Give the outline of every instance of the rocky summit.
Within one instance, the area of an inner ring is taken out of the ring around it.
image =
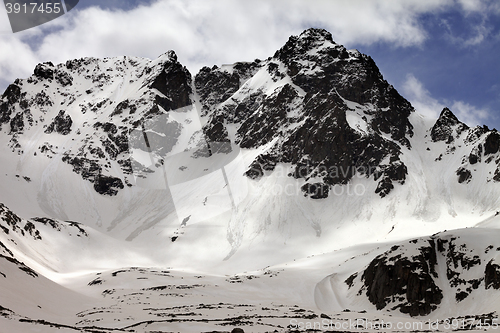
[[[204,67],[193,76],[171,50],[153,60],[136,57],[82,58],[59,64],[48,62],[37,65],[29,78],[15,80],[0,97],[0,180],[0,327],[13,331],[52,332],[53,326],[65,331],[98,332],[229,331],[229,327],[250,332],[313,330],[315,320],[326,320],[327,331],[362,315],[372,321],[409,320],[470,320],[492,326],[497,319],[500,280],[498,232],[500,225],[500,133],[485,126],[469,127],[448,108],[437,110],[438,119],[425,118],[385,79],[371,57],[336,43],[330,33],[321,29],[309,29],[289,40],[266,59]]]
[[[290,163],[295,166],[290,175],[296,178],[316,178],[317,182],[304,184],[302,188],[305,195],[322,198],[326,197],[329,186],[348,183],[357,171],[369,178],[372,174],[378,181],[377,193],[384,197],[393,187],[393,182],[404,183],[407,172],[404,164],[399,158],[401,145],[410,148],[409,138],[413,132],[408,117],[413,110],[412,106],[390,85],[384,80],[373,60],[355,50],[349,51],[334,42],[330,33],[323,30],[310,29],[298,36],[291,37],[285,45],[266,61],[256,61],[250,64],[235,64],[230,72],[225,68],[203,68],[194,80],[205,112],[211,115],[207,130],[212,134],[215,127],[221,130],[214,135],[220,139],[228,136],[221,124],[237,124],[236,141],[241,148],[257,148],[272,142],[272,147],[255,159],[246,175],[257,180],[265,171],[272,171],[278,163]],[[391,162],[383,163],[384,158]]]

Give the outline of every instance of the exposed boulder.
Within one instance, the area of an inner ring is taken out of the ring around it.
[[[471,171],[463,167],[459,167],[461,168],[457,169],[456,173],[458,177],[458,182],[461,183],[468,183],[472,179],[472,175]]]
[[[230,332],[233,333],[244,333],[244,330],[240,328],[235,328]]]

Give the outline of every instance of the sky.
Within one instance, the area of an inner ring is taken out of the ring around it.
[[[500,0],[210,0],[80,0],[79,4],[68,13],[46,24],[14,34],[10,30],[5,8],[0,8],[0,92],[17,78],[28,78],[37,64],[46,61],[60,63],[70,59],[85,57],[139,56],[153,59],[169,50],[175,50],[179,60],[194,74],[202,67],[266,58],[273,55],[289,38],[310,27],[323,28],[331,32],[335,41],[349,49],[357,49],[373,58],[387,81],[412,103],[418,112],[436,119],[444,107],[448,107],[463,121],[471,126],[487,124],[490,128],[500,128]]]

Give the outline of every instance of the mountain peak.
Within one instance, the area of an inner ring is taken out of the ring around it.
[[[449,108],[444,108],[441,113],[439,117],[434,125],[431,130],[431,137],[434,142],[441,141],[445,141],[448,143],[454,142],[454,134],[458,135],[469,128],[468,126],[460,121]]]
[[[324,29],[318,28],[309,28],[301,33],[298,37],[299,41],[301,39],[305,40],[306,39],[312,39],[320,41],[329,41],[333,43],[334,43],[331,33]]]
[[[445,107],[441,112],[439,117],[437,121],[445,121],[449,124],[451,125],[455,125],[459,123],[461,123],[455,115],[449,108]]]
[[[166,59],[172,62],[177,62],[178,59],[176,54],[175,51],[171,50],[170,50],[157,57],[160,59]]]
[[[373,178],[378,182],[376,193],[384,198],[394,187],[393,182],[403,184],[407,173],[405,165],[399,159],[402,146],[411,149],[409,138],[414,134],[408,118],[413,108],[397,91],[384,80],[374,61],[369,57],[356,51],[348,51],[345,47],[334,42],[330,33],[322,29],[309,29],[296,36],[291,36],[284,46],[266,61],[252,65],[254,79],[242,81],[235,77],[240,71],[233,67],[230,71],[206,68],[194,79],[198,94],[211,119],[207,124],[208,133],[220,132],[228,124],[236,124],[235,142],[245,149],[261,149],[265,145],[271,146],[253,161],[246,175],[253,179],[258,179],[280,163],[289,163],[292,167],[290,177],[315,180],[300,187],[304,195],[314,198],[326,198],[330,187],[348,184],[359,168],[375,165],[379,170]],[[339,170],[343,173],[319,174],[318,170]],[[367,178],[374,174],[374,166],[371,171],[364,174]],[[378,152],[366,154],[367,150]],[[216,86],[209,84],[216,81]]]
[[[331,33],[323,29],[311,28],[304,31],[299,36],[291,36],[283,47],[275,53],[274,57],[283,61],[286,62],[287,59],[302,58],[309,55],[315,50],[330,48],[338,49],[340,52],[335,52],[337,57],[341,53],[346,58],[348,57],[346,49],[342,46],[335,43],[333,40]]]

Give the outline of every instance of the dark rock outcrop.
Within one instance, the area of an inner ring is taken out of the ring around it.
[[[62,161],[72,165],[74,172],[81,175],[83,179],[92,181],[93,183],[96,178],[102,171],[102,167],[98,162],[82,157],[77,156],[73,157],[66,155],[62,157]]]
[[[7,234],[11,231],[21,234],[22,236],[29,235],[35,240],[41,240],[42,238],[39,232],[33,223],[29,221],[25,221],[3,204],[0,203],[0,230]]]
[[[457,169],[456,173],[458,177],[458,182],[460,183],[464,183],[464,182],[468,183],[472,178],[472,174],[471,171],[462,167],[458,168],[460,169]]]
[[[498,265],[492,258],[487,264],[485,268],[485,288],[488,289],[492,288],[497,290],[500,289],[500,265]]]
[[[257,60],[250,63],[239,62],[234,64],[231,72],[214,66],[211,68],[204,66],[195,77],[195,87],[200,97],[202,105],[202,115],[205,115],[217,105],[229,99],[241,86],[245,81],[257,72],[261,65],[261,61]],[[233,110],[227,109],[228,117],[233,121],[238,122],[243,118],[239,115],[244,110]]]
[[[230,332],[233,333],[244,333],[244,330],[240,328],[235,328]]]
[[[481,145],[477,145],[479,146],[474,147],[471,152],[468,158],[468,162],[472,165],[477,164],[475,163],[480,163],[482,159],[483,146]]]
[[[58,83],[63,87],[70,86],[73,84],[73,77],[68,73],[64,71],[56,71],[55,78]]]
[[[23,131],[24,127],[24,114],[20,112],[21,113],[18,113],[11,119],[10,124],[11,133],[19,133]]]
[[[354,289],[359,297],[365,297],[380,310],[397,310],[411,316],[425,316],[438,308],[445,297],[458,303],[466,299],[484,283],[486,289],[500,289],[500,268],[492,258],[485,266],[481,258],[479,249],[469,247],[467,242],[459,237],[444,233],[421,239],[415,239],[408,242],[395,245],[389,250],[377,256],[363,270],[353,273],[345,282],[349,289]],[[494,248],[491,244],[484,250],[486,254]],[[445,295],[441,288],[443,283],[447,285]]]
[[[7,123],[11,120],[11,116],[14,110],[14,103],[20,102],[21,94],[21,87],[17,84],[10,84],[4,92],[0,101],[0,124]]]
[[[6,223],[12,231],[16,232],[16,230],[21,228],[21,224],[22,220],[18,215],[13,212],[7,207],[4,204],[0,203],[0,219]]]
[[[21,87],[17,84],[13,83],[15,84],[10,84],[5,91],[2,96],[2,99],[6,100],[7,103],[12,104],[18,102],[21,96]]]
[[[157,91],[166,97],[160,96],[157,99],[157,104],[161,106],[166,111],[178,109],[185,107],[191,104],[191,96],[192,92],[191,85],[191,75],[188,70],[177,61],[177,56],[172,50],[166,53],[168,60],[165,60],[160,71],[151,81],[148,88],[159,90]]]
[[[50,134],[50,133],[54,132],[58,133],[62,135],[67,135],[72,132],[71,131],[71,127],[73,123],[73,122],[70,115],[65,113],[65,111],[61,110],[51,123],[49,125],[45,131],[46,134]]]
[[[111,117],[122,114],[123,114],[127,109],[129,114],[133,114],[137,111],[137,107],[134,102],[127,99],[117,104],[115,110],[110,114],[110,118]]]
[[[430,241],[428,246],[419,248],[420,254],[415,256],[409,257],[402,256],[398,251],[398,247],[394,246],[391,250],[375,258],[365,270],[362,276],[366,290],[366,294],[368,298],[379,310],[384,308],[390,303],[397,300],[401,303],[395,306],[403,313],[413,316],[423,316],[427,315],[437,308],[443,297],[442,291],[435,283],[433,278],[438,277],[435,268],[437,262],[435,245],[434,241]]]
[[[15,265],[22,271],[34,278],[38,278],[38,274],[32,269],[22,262],[14,258],[6,256],[0,254],[0,260],[5,260]],[[4,264],[6,263],[2,263],[2,266],[6,265]]]
[[[201,100],[203,101],[203,107],[206,108],[223,102],[233,95],[240,87],[240,79],[237,72],[230,73],[225,71],[212,70],[208,67],[203,67],[195,78],[195,84],[197,91],[199,91]],[[202,111],[206,113],[206,109]]]
[[[287,73],[295,84],[303,89],[307,93],[315,94],[319,92],[328,94],[337,93],[344,99],[361,104],[372,103],[377,108],[372,123],[373,129],[379,133],[391,134],[393,139],[405,145],[409,145],[406,135],[412,135],[412,126],[407,118],[413,110],[412,106],[390,85],[383,78],[373,59],[356,51],[349,51],[334,42],[330,33],[322,29],[308,29],[299,36],[292,36],[284,46],[274,56],[288,67]],[[327,44],[332,44],[328,47],[323,47]]]
[[[496,130],[492,130],[486,138],[483,145],[484,147],[484,155],[486,156],[491,154],[495,154],[499,151],[500,145],[500,135]]]
[[[123,189],[124,187],[122,180],[119,178],[108,176],[106,176],[99,174],[94,181],[94,189],[100,194],[104,194],[112,196],[117,194],[119,189]]]
[[[37,65],[35,68],[34,73],[35,77],[37,77],[41,79],[50,79],[50,80],[54,79],[54,66],[52,62],[45,62],[47,63],[42,63]]]
[[[309,197],[313,199],[323,199],[328,197],[330,188],[329,186],[323,183],[305,183],[301,188],[301,189],[305,196]]]

